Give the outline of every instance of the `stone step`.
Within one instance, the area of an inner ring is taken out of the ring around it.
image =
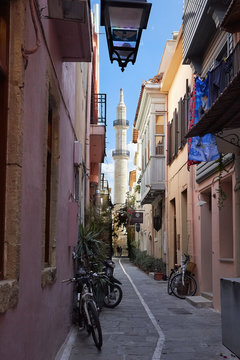
[[[210,292],[201,292],[201,296],[202,296],[206,298],[211,301],[213,300],[213,294]]]
[[[188,296],[187,298],[186,296],[186,301],[187,301],[192,305],[198,308],[202,308],[213,307],[212,301],[211,301],[205,297],[201,296]]]

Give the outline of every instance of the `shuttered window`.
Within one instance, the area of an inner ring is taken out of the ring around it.
[[[169,166],[177,155],[179,150],[180,150],[185,146],[186,142],[185,136],[188,130],[188,101],[189,103],[187,92],[185,96],[178,101],[178,107],[174,111],[172,121],[168,124],[167,141],[167,150],[168,156],[167,160]]]
[[[155,135],[155,155],[164,155],[164,138],[165,140],[164,131],[164,115],[159,115],[157,116],[156,116]]]

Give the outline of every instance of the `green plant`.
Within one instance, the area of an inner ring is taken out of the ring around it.
[[[220,210],[221,210],[224,205],[224,201],[226,200],[227,196],[223,188],[222,183],[223,172],[229,173],[230,170],[234,164],[234,161],[231,166],[230,169],[226,169],[224,160],[224,156],[221,152],[220,155],[219,159],[216,160],[217,165],[218,163],[217,169],[219,172],[218,176],[217,177],[218,184],[218,188],[216,191],[218,195],[217,200],[217,205]],[[217,178],[215,176],[215,178],[213,180]]]
[[[112,256],[113,251],[112,248],[112,214],[111,207],[107,204],[103,204],[100,211],[97,207],[92,204],[86,209],[85,214],[85,228],[94,228],[94,233],[99,233],[101,237],[101,241],[106,244],[105,245],[105,256]]]
[[[165,273],[165,264],[162,258],[157,258],[156,260],[155,258],[154,267],[154,271],[157,272],[161,273]]]
[[[155,268],[155,261],[156,259],[152,256],[148,254],[147,253],[146,251],[142,251],[138,249],[135,249],[135,259],[133,260],[134,264],[142,269],[142,270],[150,272],[153,272]]]
[[[95,260],[96,261],[105,257],[105,252],[106,246],[102,240],[100,240],[100,236],[101,232],[95,229],[95,225],[92,223],[88,226],[84,227],[84,225],[80,224],[78,236],[78,242],[75,251],[78,256],[78,258],[83,260],[88,263],[90,259],[94,261]]]
[[[137,184],[135,187],[135,192],[140,194],[141,187],[140,184]]]
[[[137,247],[137,245],[135,241],[135,229],[133,225],[131,226],[129,226],[127,230],[127,242],[128,256],[131,262],[132,261],[135,259],[136,253],[135,255],[135,250]]]

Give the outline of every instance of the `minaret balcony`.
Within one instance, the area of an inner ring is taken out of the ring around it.
[[[115,150],[112,152],[112,156],[115,157],[124,157],[129,158],[130,154],[130,151],[126,150]]]
[[[117,126],[127,128],[129,127],[129,121],[124,119],[118,119],[120,120],[116,120],[113,122],[113,126],[115,127]]]

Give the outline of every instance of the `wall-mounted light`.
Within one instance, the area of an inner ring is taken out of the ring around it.
[[[106,27],[105,28],[111,64],[115,59],[123,72],[129,61],[130,62],[135,63],[141,37],[142,29],[146,29],[152,4],[147,2],[147,0],[101,0],[101,25]]]
[[[204,206],[202,205],[207,204],[207,202],[203,200],[200,199],[200,193],[198,196],[198,201],[196,205],[197,206]]]

